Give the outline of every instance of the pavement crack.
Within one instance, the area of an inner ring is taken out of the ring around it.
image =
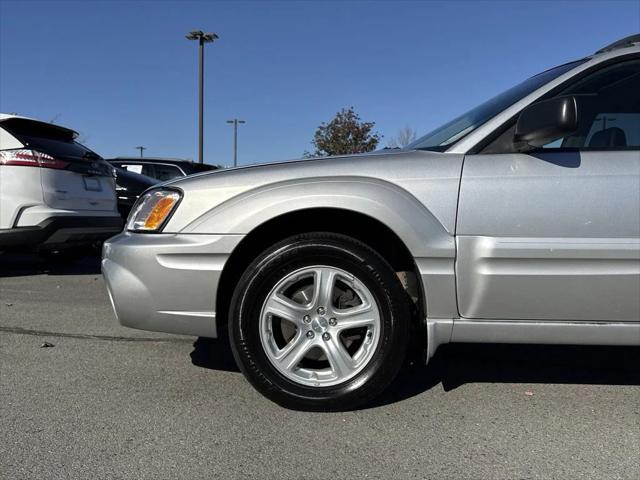
[[[12,327],[0,326],[0,332],[13,333],[11,334],[25,335],[69,338],[91,340],[95,340],[119,342],[144,342],[167,343],[192,343],[194,340],[190,338],[162,338],[140,337],[133,337],[98,335],[56,332],[19,328],[21,327]]]

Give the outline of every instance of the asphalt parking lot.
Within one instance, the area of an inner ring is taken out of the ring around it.
[[[396,384],[376,405],[354,412],[324,414],[288,411],[264,399],[251,388],[238,371],[224,342],[125,329],[115,324],[99,270],[99,259],[88,257],[72,263],[44,261],[37,257],[0,255],[0,478],[150,478],[318,478],[640,478],[640,350],[631,348],[512,346],[452,346],[441,349],[429,368],[408,364]]]

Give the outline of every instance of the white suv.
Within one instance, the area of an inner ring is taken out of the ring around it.
[[[75,141],[77,133],[70,129],[24,117],[0,114],[0,250],[19,249],[53,250],[91,243],[105,239],[119,232],[122,226],[122,219],[118,214],[113,169],[100,156]]]

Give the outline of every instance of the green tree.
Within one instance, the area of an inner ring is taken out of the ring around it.
[[[323,122],[316,131],[312,143],[315,148],[314,156],[323,156],[338,155],[362,153],[371,151],[375,149],[380,141],[381,137],[378,133],[372,131],[376,122],[363,122],[351,106],[350,108],[340,110],[332,120],[328,123]]]

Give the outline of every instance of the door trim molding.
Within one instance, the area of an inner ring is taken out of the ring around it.
[[[621,345],[640,346],[640,322],[581,322],[559,321],[497,320],[479,320],[457,319],[453,322],[453,329],[451,335],[451,342],[489,343],[565,344],[584,345]]]

